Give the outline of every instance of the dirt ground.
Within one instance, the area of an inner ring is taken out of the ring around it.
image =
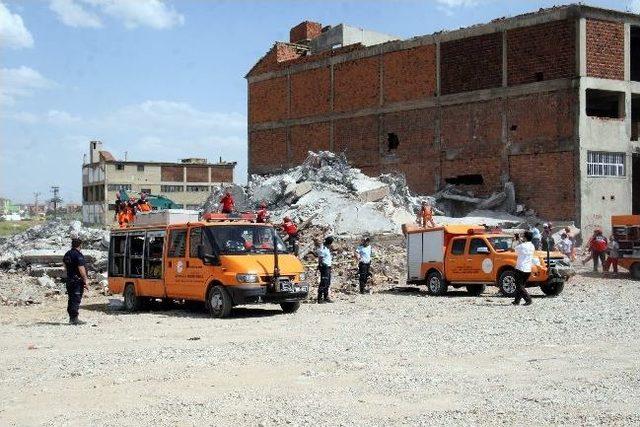
[[[95,294],[84,299],[81,315],[89,324],[77,327],[66,325],[65,296],[27,307],[0,307],[0,425],[310,425],[436,425],[548,425],[638,425],[640,421],[640,336],[639,283],[624,277],[617,279],[583,275],[574,278],[558,298],[547,298],[536,288],[532,307],[514,307],[491,287],[479,298],[455,291],[446,297],[429,297],[415,287],[363,296],[344,296],[332,305],[304,304],[297,314],[285,315],[275,306],[254,306],[234,309],[232,319],[214,320],[198,310],[181,308],[127,314],[109,306],[109,298]]]

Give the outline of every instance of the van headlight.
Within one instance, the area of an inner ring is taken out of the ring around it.
[[[258,281],[258,275],[256,274],[248,274],[238,273],[236,276],[237,281],[241,283],[257,283]]]
[[[302,282],[306,280],[306,273],[303,272],[299,274],[299,280]]]
[[[541,262],[539,258],[533,258],[532,260],[532,264],[536,266],[540,266],[541,264]]]

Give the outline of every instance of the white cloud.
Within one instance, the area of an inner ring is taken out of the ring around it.
[[[184,16],[163,0],[50,0],[50,7],[64,24],[74,27],[87,27],[98,28],[102,26],[101,17],[110,17],[120,21],[128,28],[134,28],[144,26],[160,30],[172,28],[184,24]]]
[[[34,43],[32,35],[25,26],[23,21],[20,15],[11,13],[7,7],[0,1],[0,46],[14,49],[27,48],[32,47]]]
[[[473,6],[477,4],[479,2],[476,0],[436,0],[437,3],[439,3],[444,6],[449,7]]]
[[[81,123],[82,119],[79,117],[71,114],[65,111],[53,110],[49,110],[46,115],[46,119],[49,123],[59,125],[67,125]]]
[[[0,105],[13,105],[18,98],[31,96],[35,91],[49,88],[55,86],[55,83],[44,77],[37,71],[25,66],[18,68],[0,68],[0,101]]]
[[[156,29],[167,29],[184,24],[184,16],[180,14],[172,7],[160,0],[138,0],[134,1],[124,0],[84,0],[86,1],[97,4],[101,7],[105,14],[121,19],[127,28],[134,28],[140,26],[147,26]]]
[[[102,23],[98,15],[86,10],[79,4],[72,0],[51,0],[49,8],[57,14],[59,20],[67,26],[75,27],[102,28]]]

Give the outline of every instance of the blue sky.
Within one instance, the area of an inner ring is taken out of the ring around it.
[[[312,20],[327,24],[345,23],[396,35],[403,38],[466,26],[568,2],[557,1],[444,0],[422,1],[241,1],[81,0],[0,0],[0,196],[28,203],[36,190],[49,197],[51,185],[58,185],[66,202],[79,202],[81,195],[81,163],[90,139],[99,139],[119,159],[127,152],[130,160],[174,161],[185,156],[237,161],[236,179],[242,183],[246,178],[246,73],[276,40],[288,40],[289,29],[303,20]],[[640,11],[640,0],[593,0],[590,4],[622,10]]]

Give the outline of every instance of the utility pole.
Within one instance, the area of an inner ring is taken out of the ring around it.
[[[54,216],[58,215],[57,214],[57,208],[59,204],[63,201],[59,196],[59,187],[57,186],[52,186],[51,189],[52,194],[53,192],[53,196],[50,201],[53,205]]]
[[[39,196],[42,194],[39,192],[34,192],[34,214],[37,218],[39,211]]]

